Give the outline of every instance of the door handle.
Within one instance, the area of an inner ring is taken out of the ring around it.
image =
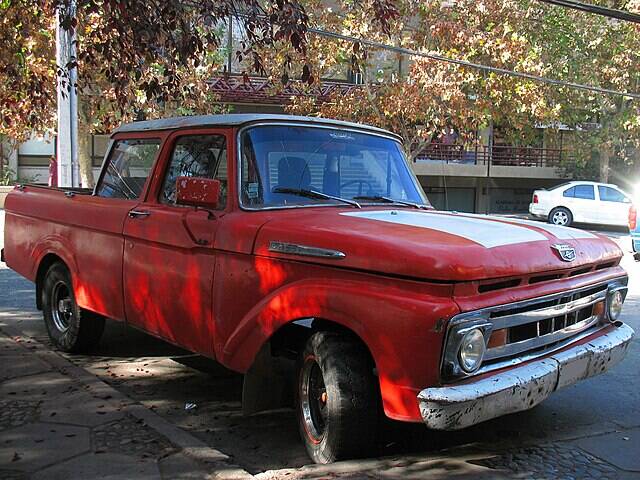
[[[128,216],[131,218],[143,218],[148,216],[152,213],[151,212],[138,210],[132,210],[128,212]]]

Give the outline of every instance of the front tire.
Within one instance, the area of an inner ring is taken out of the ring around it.
[[[556,207],[550,212],[548,220],[551,224],[562,226],[569,226],[573,223],[573,218],[571,212],[567,209],[563,207]]]
[[[45,276],[42,288],[42,301],[44,322],[50,339],[54,346],[60,350],[71,353],[86,352],[92,349],[98,344],[103,332],[105,323],[104,317],[80,308],[75,300],[70,273],[64,264],[56,263],[50,267]]]
[[[314,462],[322,464],[332,463],[337,460],[359,457],[372,454],[376,444],[379,419],[378,407],[379,397],[376,378],[373,373],[373,364],[367,351],[359,342],[346,336],[331,332],[317,332],[309,338],[300,358],[297,394],[297,408],[300,433],[309,455]]]

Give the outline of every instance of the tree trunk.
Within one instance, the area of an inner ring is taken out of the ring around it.
[[[609,168],[610,160],[613,155],[613,148],[608,144],[606,143],[601,145],[599,152],[600,168],[600,181],[604,183],[608,183],[609,173]]]
[[[81,185],[85,188],[93,188],[94,184],[91,144],[91,135],[85,128],[79,127],[78,138],[78,157]]]
[[[85,188],[93,188],[95,183],[93,174],[92,143],[91,145],[92,138],[88,127],[90,116],[87,105],[84,101],[84,95],[78,94],[78,161],[81,185]]]

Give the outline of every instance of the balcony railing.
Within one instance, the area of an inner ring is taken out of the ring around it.
[[[293,80],[284,86],[273,84],[270,80],[260,77],[245,77],[236,75],[215,77],[209,81],[209,90],[218,95],[221,101],[235,103],[254,103],[274,105],[288,105],[293,97],[300,96],[312,96],[321,101],[326,101],[334,95],[345,95],[356,89],[362,89],[362,85],[350,83],[345,81],[336,81],[322,80],[309,88],[305,83]]]
[[[477,145],[470,149],[462,145],[441,144],[433,143],[426,148],[416,157],[416,161],[478,165],[513,166],[536,167],[561,167],[576,160],[573,150],[564,149],[531,147],[504,146],[498,145],[492,147],[481,145]]]

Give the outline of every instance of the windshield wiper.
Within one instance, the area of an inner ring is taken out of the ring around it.
[[[342,202],[356,207],[361,209],[361,205],[356,201],[330,195],[320,192],[314,190],[304,189],[300,189],[284,187],[277,187],[272,190],[273,193],[281,193],[297,195],[304,197],[310,198],[323,199],[330,199]]]
[[[397,200],[389,197],[383,196],[355,196],[353,200],[362,200],[381,201],[387,203],[391,203],[413,207],[419,209],[428,209],[427,206],[411,202],[401,200]]]

